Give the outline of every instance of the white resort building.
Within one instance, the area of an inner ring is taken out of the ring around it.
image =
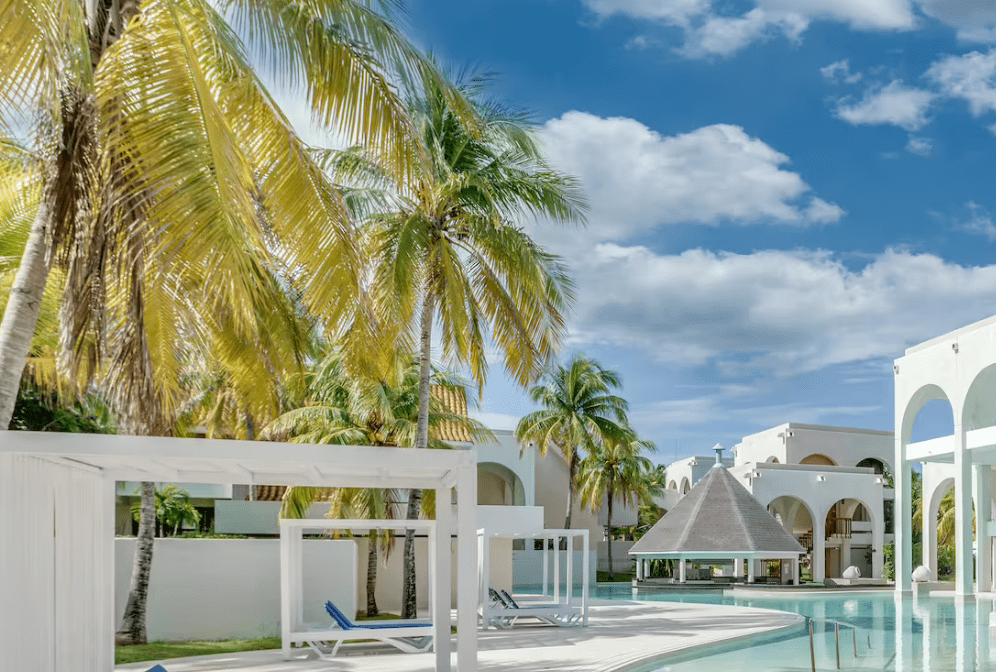
[[[736,478],[807,550],[810,576],[816,583],[831,579],[839,583],[846,568],[856,566],[863,577],[881,579],[884,559],[883,546],[892,541],[892,503],[894,492],[888,483],[893,453],[893,432],[789,423],[745,437],[733,448],[734,459],[724,459],[724,464]],[[712,467],[714,458],[694,456],[668,466],[668,491],[680,495],[687,493]]]

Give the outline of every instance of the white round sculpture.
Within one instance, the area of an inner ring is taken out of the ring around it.
[[[860,578],[861,574],[860,569],[855,566],[848,566],[844,571],[841,578],[852,580]]]
[[[922,565],[914,569],[912,576],[913,581],[918,583],[929,582],[932,578],[932,574],[931,570]]]

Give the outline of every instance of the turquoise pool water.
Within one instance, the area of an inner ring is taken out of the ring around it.
[[[670,591],[634,590],[628,587],[600,586],[593,596],[602,599],[633,599],[655,601],[710,603],[773,609],[797,613],[814,620],[814,648],[817,670],[837,670],[834,621],[841,623],[839,639],[840,670],[894,670],[898,672],[954,671],[961,672],[996,672],[996,651],[990,648],[988,623],[995,606],[991,599],[959,599],[952,596],[898,599],[892,592],[793,593],[789,595],[734,597],[718,592],[675,593]],[[640,672],[793,672],[811,669],[809,632],[805,626],[782,633],[745,640],[648,665]]]

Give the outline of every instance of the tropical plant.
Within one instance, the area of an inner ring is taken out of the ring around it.
[[[616,371],[604,369],[595,361],[578,353],[566,366],[558,365],[546,373],[540,384],[531,388],[529,393],[533,401],[545,407],[519,420],[515,433],[517,438],[524,447],[527,442],[534,442],[543,456],[552,448],[561,451],[568,465],[568,494],[565,527],[570,529],[577,485],[577,476],[583,450],[586,455],[594,452],[599,442],[605,440],[625,440],[627,436],[626,425],[627,401],[609,392],[622,384]]]
[[[419,352],[421,380],[416,448],[428,447],[431,352],[434,325],[438,320],[443,357],[468,365],[473,379],[482,386],[487,378],[486,339],[488,335],[503,354],[506,371],[523,386],[532,382],[554,353],[564,335],[564,314],[573,299],[573,285],[559,259],[541,249],[521,227],[523,221],[537,217],[563,222],[584,222],[585,202],[574,179],[552,169],[543,158],[535,138],[533,121],[526,114],[510,110],[487,97],[487,76],[459,77],[456,85],[482,121],[468,128],[437,82],[426,81],[407,96],[407,106],[427,157],[408,178],[385,171],[371,152],[350,152],[335,158],[337,170],[359,184],[380,185],[390,192],[395,209],[369,217],[369,233],[374,256],[373,295],[388,338],[399,338],[404,348]],[[403,617],[415,616],[413,530],[406,533]],[[417,517],[421,492],[414,489],[409,496],[408,518]]]
[[[189,492],[174,484],[167,484],[160,488],[155,488],[155,504],[156,536],[177,536],[185,523],[196,527],[200,521],[200,514],[190,501]],[[141,501],[136,501],[132,506],[133,517],[136,522],[140,522],[142,505]]]
[[[641,503],[650,499],[648,475],[653,473],[654,465],[644,454],[657,450],[653,442],[639,438],[628,427],[624,438],[606,437],[595,443],[593,449],[580,463],[578,477],[582,505],[597,513],[605,502],[607,510],[606,531],[608,558],[608,581],[614,581],[612,545],[613,532],[612,520],[614,504],[618,503],[636,509]]]
[[[0,327],[0,426],[7,426],[52,265],[66,270],[61,317],[65,363],[83,370],[84,380],[101,370],[122,428],[135,434],[167,434],[179,402],[179,362],[173,346],[181,336],[178,316],[196,302],[195,331],[216,315],[246,341],[275,290],[264,278],[279,256],[287,267],[307,267],[310,277],[303,289],[307,302],[331,329],[340,326],[357,294],[359,256],[345,204],[251,69],[248,53],[259,58],[284,86],[303,92],[317,122],[350,138],[377,146],[398,174],[410,174],[420,148],[384,62],[401,78],[436,77],[435,68],[407,45],[383,11],[390,3],[371,4],[361,0],[294,2],[290,0],[102,0],[0,0],[0,130],[32,127],[36,149],[26,181],[37,198],[30,211],[32,222]],[[145,597],[152,554],[153,485],[146,483],[132,588],[118,637],[121,643],[145,642]],[[466,111],[455,93],[441,86],[453,109]],[[362,340],[362,320],[349,332]]]
[[[284,413],[263,431],[265,436],[286,436],[288,441],[302,443],[411,447],[417,432],[419,403],[420,363],[409,355],[395,351],[392,359],[394,371],[385,379],[376,380],[357,375],[349,375],[344,368],[341,353],[332,352],[309,373],[306,386],[308,397],[301,407]],[[373,489],[331,489],[292,487],[285,491],[281,517],[302,518],[312,503],[325,496],[331,502],[326,517],[339,518],[344,509],[351,509],[357,518],[390,519],[395,518],[395,505],[399,500],[399,492]],[[434,397],[430,409],[430,448],[450,447],[436,435],[443,426],[453,427],[465,432],[475,441],[494,440],[493,434],[477,421],[454,412]],[[388,533],[371,529],[369,535],[367,578],[367,612],[370,617],[378,612],[375,596],[378,540],[385,554],[389,552],[394,538]],[[460,395],[466,394],[461,380],[449,373],[434,372],[430,381],[437,388],[447,388]],[[421,513],[431,516],[435,503],[429,496],[420,505]]]

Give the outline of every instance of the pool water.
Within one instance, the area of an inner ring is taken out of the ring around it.
[[[963,599],[950,595],[914,598],[910,594],[901,599],[891,592],[794,592],[787,595],[735,597],[719,592],[678,593],[670,591],[601,585],[592,597],[603,599],[631,599],[653,601],[708,603],[772,609],[797,613],[812,620],[814,627],[813,647],[817,670],[838,670],[834,622],[839,622],[840,670],[894,670],[898,672],[957,671],[996,672],[996,651],[989,648],[989,617],[995,608],[992,598]],[[791,672],[812,670],[808,626],[701,650],[683,657],[670,657],[642,668],[641,672]]]

